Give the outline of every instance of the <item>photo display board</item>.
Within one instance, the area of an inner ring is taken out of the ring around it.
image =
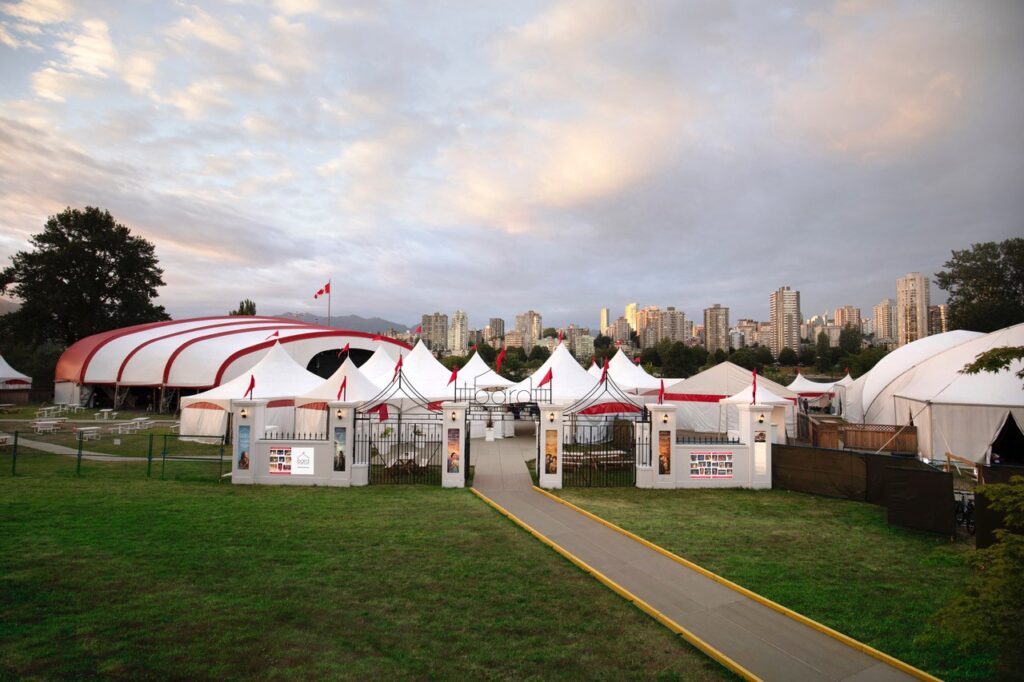
[[[334,435],[335,453],[333,467],[335,472],[343,472],[346,468],[345,447],[346,445],[347,431],[346,427],[336,427],[334,429]]]
[[[671,454],[672,450],[671,431],[659,431],[658,454],[658,459],[659,475],[671,475]]]
[[[557,474],[558,460],[558,432],[555,430],[547,430],[545,433],[545,474]]]
[[[733,451],[696,451],[690,453],[690,479],[733,479],[734,468]]]
[[[246,424],[238,426],[238,451],[237,470],[249,470],[250,430],[250,425]]]
[[[313,448],[282,446],[270,447],[268,469],[270,474],[281,475],[312,475],[314,471],[314,452]]]
[[[447,472],[455,474],[459,473],[460,469],[460,457],[461,449],[460,428],[449,428],[447,435]]]

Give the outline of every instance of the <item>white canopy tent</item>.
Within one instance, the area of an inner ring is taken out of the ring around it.
[[[346,358],[340,367],[325,381],[307,393],[295,398],[295,433],[322,433],[326,423],[328,402],[340,400],[354,402],[360,402],[370,400],[380,392],[379,388],[367,379],[350,358]],[[341,390],[344,382],[344,391]]]
[[[639,394],[659,390],[661,381],[652,376],[641,367],[632,362],[620,348],[609,362],[609,372],[616,383],[624,390]]]
[[[513,386],[514,382],[498,374],[485,363],[478,353],[474,352],[464,366],[459,369],[455,384],[461,389],[473,389],[488,390],[506,388]]]
[[[553,373],[550,384],[551,392],[551,401],[557,403],[574,403],[593,391],[598,384],[598,380],[581,367],[561,342],[555,348],[547,360],[531,376],[508,389],[513,399],[532,388],[537,388],[550,369]]]
[[[280,343],[275,343],[263,358],[246,373],[207,391],[181,399],[181,423],[180,432],[184,438],[193,437],[219,437],[225,434],[228,413],[232,401],[245,399],[251,378],[256,379],[251,398],[268,400],[266,422],[275,431],[294,432],[294,398],[310,391],[322,383],[322,378],[310,372],[293,360]]]
[[[729,397],[752,385],[753,373],[731,362],[725,361],[693,376],[670,384],[666,382],[666,401],[678,404],[678,427],[699,432],[720,432],[722,428],[722,411],[718,401]],[[758,393],[765,389],[777,396],[789,400],[791,407],[787,408],[786,430],[790,438],[796,434],[796,406],[797,394],[785,387],[764,377],[758,376]]]
[[[396,353],[385,347],[382,343],[374,352],[372,356],[359,368],[364,377],[380,389],[390,384],[394,376],[395,366],[399,357],[410,354],[408,350],[401,350]]]
[[[771,405],[770,423],[776,426],[774,443],[787,443],[787,411],[792,410],[793,404],[791,400],[777,395],[766,387],[762,387],[762,379],[759,378],[756,396],[757,405]],[[754,403],[753,382],[745,388],[732,396],[720,400],[720,407],[725,415],[726,431],[729,437],[735,438],[739,437],[738,405]]]
[[[803,374],[798,371],[796,378],[786,387],[794,392],[801,398],[807,400],[809,404],[813,404],[818,407],[824,407],[830,404],[835,394],[834,391],[835,382],[817,382],[807,379]]]
[[[603,367],[598,365],[595,360],[587,370],[587,372],[596,379],[600,379],[603,371]]]
[[[847,386],[851,385],[854,381],[848,370],[843,378],[835,382],[835,386]]]
[[[27,390],[31,388],[32,378],[16,370],[0,355],[0,391],[7,390]]]

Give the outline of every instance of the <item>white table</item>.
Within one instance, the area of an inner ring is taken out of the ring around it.
[[[4,403],[0,405],[0,413],[8,413],[13,411],[15,404],[10,404]]]
[[[112,414],[116,414],[113,409],[108,408],[104,408],[97,411],[96,415],[93,416],[97,419],[102,419],[106,420],[112,416]]]
[[[79,427],[77,431],[81,436],[82,440],[98,440],[101,435],[101,427],[97,426],[88,426],[86,427]]]
[[[59,429],[60,423],[54,420],[38,420],[31,423],[36,433],[53,433]]]

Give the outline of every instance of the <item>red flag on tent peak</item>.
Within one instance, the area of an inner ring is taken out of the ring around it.
[[[663,378],[660,382],[660,386],[658,394],[658,404],[663,404],[665,396],[665,388],[664,381]]]
[[[547,372],[539,383],[538,388],[542,387],[547,384],[551,382],[553,375],[553,369],[549,368]]]
[[[252,398],[253,393],[256,383],[254,375],[250,375],[250,381],[248,387],[246,391],[243,395],[243,398],[247,396]]]
[[[757,379],[757,372],[756,367],[753,370],[752,396],[751,405],[756,403]]]
[[[621,340],[617,340],[616,342],[615,340],[615,345],[617,348],[622,346],[623,342]]]
[[[394,381],[397,376],[403,365],[403,357],[400,353],[400,355],[395,367],[392,381]]]
[[[469,347],[470,352],[471,351],[478,351],[478,345],[476,344],[474,344]]]
[[[596,364],[596,355],[592,355],[591,362],[591,366],[597,365]]]
[[[337,356],[338,357],[339,357],[344,353],[350,353],[350,345],[351,344],[347,343],[346,344],[342,349],[338,351]]]
[[[452,382],[456,381],[459,368],[456,364],[453,368],[450,378],[447,385],[451,385]]]
[[[370,410],[371,413],[377,413],[381,422],[387,421],[389,417],[388,407],[386,403],[383,403],[377,407]]]
[[[609,368],[609,361],[607,357],[606,357],[603,365],[601,377],[600,382],[603,383],[606,381]]]
[[[560,344],[563,340],[563,330],[559,329],[558,332],[558,341]]]
[[[265,340],[268,340],[275,337],[279,338],[279,329],[268,336]]]
[[[414,333],[418,335],[421,334],[422,334],[422,324],[417,326]]]
[[[496,365],[495,372],[500,374],[501,365],[504,359],[506,354],[506,349],[503,345],[496,359]]]
[[[637,365],[639,365],[641,361],[641,357],[640,355],[636,355],[634,359],[634,363]]]
[[[339,387],[338,393],[336,399],[337,400],[341,400],[344,392],[347,397],[347,376],[345,376]]]

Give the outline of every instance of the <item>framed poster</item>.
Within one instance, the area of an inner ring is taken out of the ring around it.
[[[755,475],[767,475],[767,435],[765,430],[756,430],[754,438],[754,461]]]
[[[659,431],[658,454],[658,459],[659,475],[671,475],[671,453],[672,449],[671,434],[668,430]]]
[[[447,473],[457,474],[460,470],[460,457],[461,449],[460,428],[449,428],[447,434]]]
[[[293,460],[291,473],[294,475],[314,475],[314,449],[310,447],[291,447]]]
[[[237,470],[249,470],[249,454],[251,438],[251,425],[245,424],[238,427],[238,449]]]
[[[293,459],[292,452],[292,448],[287,446],[270,447],[269,454],[268,473],[278,475],[290,475],[292,471]]]
[[[341,472],[346,471],[345,450],[347,435],[347,431],[346,427],[340,427],[336,426],[334,429],[334,440],[335,450],[333,466],[333,470],[337,472]]]
[[[557,474],[558,466],[558,434],[557,430],[545,430],[545,468],[544,470],[546,474]]]
[[[690,479],[733,479],[734,452],[730,451],[695,451],[690,453]]]

